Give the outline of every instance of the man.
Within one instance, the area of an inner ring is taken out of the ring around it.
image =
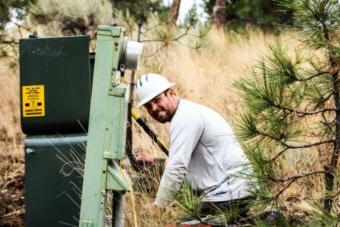
[[[239,144],[236,140],[232,130],[228,123],[216,112],[204,106],[179,98],[173,88],[175,84],[170,82],[164,77],[158,74],[149,73],[142,76],[136,83],[136,91],[139,107],[144,106],[152,117],[161,123],[170,122],[170,140],[169,157],[160,184],[154,204],[159,207],[166,208],[171,201],[171,194],[178,189],[185,178],[194,183],[193,187],[197,190],[201,192],[203,202],[217,204],[239,201],[250,196],[248,189],[249,183],[245,176],[239,174],[249,162]]]

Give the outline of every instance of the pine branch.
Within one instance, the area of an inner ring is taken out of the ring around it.
[[[172,41],[176,41],[182,38],[188,34],[190,29],[191,29],[191,26],[188,26],[184,32],[176,37],[171,39],[152,39],[142,40],[139,42],[157,42]]]
[[[323,98],[323,102],[325,102],[329,100],[334,94],[334,92],[331,92],[330,94]]]
[[[269,178],[271,181],[284,183],[288,181],[295,180],[305,177],[317,174],[323,174],[321,173],[325,174],[330,172],[323,170],[317,170],[315,171],[304,173],[297,175],[292,176],[285,178],[282,179],[278,178],[269,177]]]
[[[273,107],[277,107],[276,108],[288,111],[292,113],[296,113],[299,117],[302,117],[308,115],[312,115],[326,112],[337,111],[337,109],[332,108],[328,108],[319,110],[311,111],[305,111],[292,108],[283,106],[279,104],[273,104]]]
[[[303,82],[304,81],[308,81],[319,76],[326,74],[330,74],[330,72],[324,71],[322,72],[318,72],[317,74],[310,76],[306,78],[301,79],[297,79],[297,81]]]
[[[328,143],[335,143],[335,140],[332,139],[328,140],[312,143],[310,144],[296,145],[298,146],[290,145],[282,141],[280,141],[282,144],[290,149],[297,149],[308,148],[312,147],[317,146]]]
[[[257,129],[256,129],[258,134],[269,138],[274,140],[282,144],[283,146],[288,148],[289,149],[297,149],[308,148],[312,147],[317,146],[328,143],[333,143],[337,142],[333,139],[322,141],[317,142],[309,144],[297,145],[293,145],[287,144],[287,143],[283,141],[281,137],[276,137],[272,135],[262,132],[261,132]]]
[[[293,183],[299,179],[313,175],[318,174],[324,174],[328,173],[327,171],[319,170],[318,171],[314,171],[307,173],[302,174],[289,177],[284,179],[280,179],[270,178],[269,179],[275,182],[281,182],[283,183],[289,181],[289,183],[285,185],[285,187],[280,190],[280,191],[273,197],[277,199],[280,195],[290,187],[292,183]]]
[[[286,186],[277,193],[274,197],[276,199],[285,191],[287,190],[294,181],[295,180],[291,180]]]
[[[326,141],[315,142],[317,143],[308,144],[297,146],[292,146],[285,143],[281,141],[280,141],[283,145],[287,146],[286,147],[277,153],[274,157],[267,161],[274,161],[279,157],[284,154],[287,150],[292,149],[298,149],[309,148],[315,146],[317,146],[328,143],[335,143],[335,140],[324,140]]]
[[[286,147],[279,152],[272,158],[269,160],[267,161],[270,162],[277,160],[276,159],[282,155],[288,150],[290,149],[287,147]]]

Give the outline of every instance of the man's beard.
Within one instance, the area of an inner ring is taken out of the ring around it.
[[[156,120],[161,123],[165,123],[169,121],[170,121],[171,117],[170,118],[170,113],[169,113],[164,110],[159,111],[158,113],[152,115],[152,117]],[[159,112],[163,112],[163,113],[165,112],[164,116],[162,113],[162,115],[158,114]]]

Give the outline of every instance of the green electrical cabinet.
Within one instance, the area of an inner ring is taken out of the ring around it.
[[[20,91],[21,121],[22,131],[26,134],[25,145],[25,195],[26,213],[25,218],[27,227],[81,226],[88,227],[104,226],[106,207],[110,205],[112,209],[111,225],[116,226],[123,226],[123,201],[124,193],[130,190],[131,184],[128,176],[123,173],[120,164],[125,155],[127,117],[129,96],[129,86],[121,82],[121,76],[125,69],[136,69],[143,46],[139,43],[124,39],[124,28],[101,25],[97,29],[96,50],[96,55],[89,53],[89,40],[87,36],[48,38],[33,38],[20,40]],[[112,195],[111,202],[107,202],[108,195]]]
[[[69,134],[61,137],[51,135],[37,136],[29,136],[25,142],[25,200],[26,207],[25,222],[25,226],[29,227],[58,226],[77,226],[79,217],[80,206],[81,190],[83,180],[81,171],[83,171],[79,163],[84,161],[85,155],[86,138],[85,134]]]
[[[92,81],[90,71],[89,37],[85,36],[73,37],[47,38],[38,38],[24,39],[20,40],[20,80],[22,108],[21,109],[21,123],[24,134],[43,134],[84,132],[88,124],[90,105]]]
[[[89,53],[89,38],[85,36],[76,36],[74,37],[44,38],[32,38],[20,40],[20,75],[21,119],[22,131],[26,134],[25,145],[25,201],[26,207],[25,226],[32,227],[78,226],[83,178],[82,174],[85,157],[88,124],[90,105],[94,55]]]

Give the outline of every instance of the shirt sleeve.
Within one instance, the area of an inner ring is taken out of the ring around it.
[[[172,193],[175,193],[179,188],[187,172],[187,169],[193,152],[203,132],[204,128],[204,122],[202,118],[198,112],[195,117],[193,113],[189,115],[191,116],[183,117],[180,119],[176,119],[176,124],[171,125],[170,132],[170,143],[169,156],[160,184],[154,204],[159,207],[165,208],[171,201]]]

